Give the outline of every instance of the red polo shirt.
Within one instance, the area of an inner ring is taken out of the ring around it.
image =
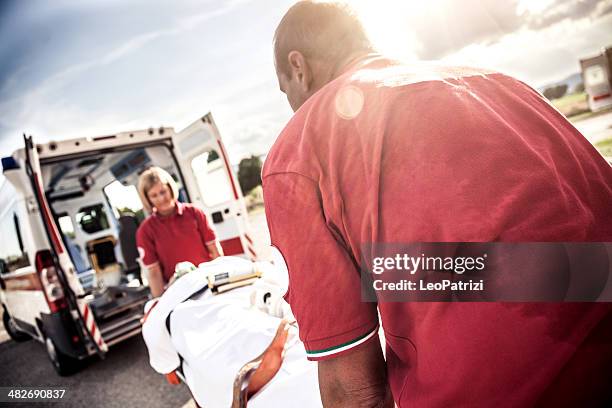
[[[154,213],[143,221],[137,232],[137,244],[143,263],[148,266],[157,263],[161,265],[164,278],[166,282],[173,276],[177,262],[188,261],[195,265],[212,260],[205,245],[216,242],[216,236],[214,231],[209,225],[203,211],[193,205],[177,202],[176,210],[172,215],[164,216]]]
[[[313,96],[296,112],[271,149],[263,170],[264,197],[272,242],[282,253],[288,266],[290,283],[286,297],[296,317],[310,360],[331,358],[375,339],[378,322],[376,304],[361,302],[359,270],[362,244],[375,242],[612,241],[612,169],[585,138],[539,94],[518,80],[496,73],[420,64],[407,67],[378,57],[359,62]],[[378,305],[386,337],[389,380],[396,403],[403,407],[492,406],[529,406],[559,393],[594,395],[608,372],[599,366],[610,365],[610,347],[596,337],[606,328],[608,344],[612,339],[608,304],[440,303],[382,303]],[[601,350],[582,360],[581,346],[594,341]]]

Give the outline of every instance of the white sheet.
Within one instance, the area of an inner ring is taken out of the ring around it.
[[[231,406],[233,382],[238,370],[247,362],[260,355],[271,342],[281,320],[251,306],[250,297],[255,288],[251,286],[236,289],[220,295],[214,295],[208,290],[196,299],[186,300],[193,293],[206,285],[206,275],[216,268],[247,266],[245,259],[226,257],[221,261],[207,264],[206,268],[201,267],[178,280],[166,291],[150,314],[143,328],[143,336],[148,349],[152,367],[159,373],[166,374],[177,368],[179,364],[178,353],[184,358],[183,369],[187,383],[199,405],[207,408],[224,407]],[[285,351],[285,357],[281,369],[267,386],[262,389],[249,403],[249,407],[285,407],[290,406],[321,407],[318,384],[316,363],[307,360],[303,344],[298,340],[297,329],[291,328]],[[168,335],[165,324],[166,318],[171,311],[170,325],[172,336]]]
[[[233,381],[238,370],[246,363],[261,354],[272,340],[281,320],[250,307],[249,298],[252,289],[246,286],[218,296],[213,296],[207,292],[200,299],[187,301],[176,307],[171,317],[172,342],[179,354],[185,359],[183,368],[187,383],[199,404],[204,407],[230,407],[232,399]],[[296,328],[292,328],[287,342],[284,360],[280,370],[268,385],[257,394],[249,403],[249,407],[286,407],[290,406],[311,407],[321,407],[319,394],[316,363],[307,360],[303,344],[299,341]]]

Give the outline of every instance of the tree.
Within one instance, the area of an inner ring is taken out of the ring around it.
[[[574,93],[581,93],[585,91],[585,86],[583,82],[581,82],[577,84],[574,89]]]
[[[132,209],[127,207],[122,207],[124,208],[117,208],[117,212],[118,212],[120,217],[124,215],[133,216],[137,219],[137,224],[140,224],[146,217],[142,208],[135,210]]]
[[[558,85],[550,87],[544,90],[543,94],[547,99],[551,100],[558,99],[564,96],[566,93],[568,89],[568,85],[566,84],[560,84],[562,85]]]
[[[261,178],[261,174],[262,164],[261,160],[258,156],[252,155],[251,157],[242,159],[239,164],[238,175],[239,183],[243,192],[246,194],[247,193],[257,186],[262,184]]]

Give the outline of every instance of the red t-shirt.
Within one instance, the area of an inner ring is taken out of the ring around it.
[[[216,236],[214,231],[207,222],[205,213],[195,206],[178,202],[176,210],[171,216],[161,216],[155,213],[144,220],[137,232],[137,244],[143,263],[148,266],[159,262],[162,268],[163,276],[166,282],[173,276],[176,264],[187,260],[197,266],[198,264],[212,260],[205,245],[216,242]]]
[[[309,359],[327,359],[375,340],[378,321],[376,304],[361,302],[360,277],[361,244],[368,243],[531,241],[612,241],[612,169],[585,138],[539,94],[520,81],[498,73],[421,64],[406,66],[380,58],[362,60],[310,98],[294,115],[270,151],[263,169],[264,196],[272,243],[281,251],[289,269],[289,289],[286,296],[298,321]],[[379,303],[379,311],[386,338],[389,381],[396,402],[401,406],[531,406],[545,394],[558,395],[556,390],[580,387],[588,394],[590,384],[602,383],[593,364],[567,386],[560,376],[587,337],[610,312],[610,304],[442,303]]]

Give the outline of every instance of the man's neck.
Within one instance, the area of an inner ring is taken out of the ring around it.
[[[314,80],[312,84],[310,97],[319,90],[346,72],[354,66],[369,57],[379,56],[380,55],[373,52],[365,52],[361,52],[355,53],[340,61],[333,65],[326,62],[314,61],[310,62]]]
[[[357,63],[370,56],[377,55],[371,52],[366,52],[360,51],[360,52],[352,54],[346,58],[336,64],[332,69],[330,73],[330,81],[335,79],[343,74],[347,71],[353,66]]]

